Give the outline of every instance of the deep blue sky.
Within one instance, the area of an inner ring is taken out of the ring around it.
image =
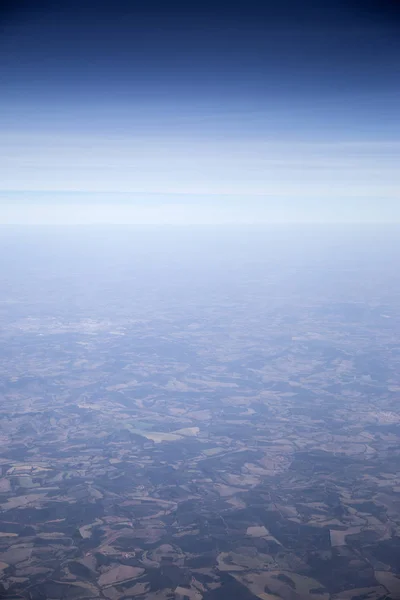
[[[0,66],[2,92],[0,102],[2,149],[0,222],[62,220],[72,204],[77,221],[106,220],[205,222],[266,220],[400,220],[398,162],[400,139],[400,2],[392,0],[354,2],[297,0],[228,3],[166,2],[32,2],[15,0],[4,4],[1,13]]]

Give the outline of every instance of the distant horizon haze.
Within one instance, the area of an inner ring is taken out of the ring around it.
[[[163,223],[354,222],[400,222],[400,4],[392,0],[308,1],[209,3],[110,1],[56,3],[40,0],[34,5],[23,0],[3,3],[0,12],[0,87],[0,223]]]

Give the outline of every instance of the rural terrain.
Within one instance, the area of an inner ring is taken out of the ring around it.
[[[136,267],[136,281],[126,263],[122,272],[105,265],[107,277],[92,280],[82,266],[69,267],[58,277],[49,260],[48,269],[24,276],[24,264],[2,275],[0,314],[1,340],[0,387],[0,597],[10,599],[215,600],[400,600],[400,321],[398,284],[378,285],[390,276],[380,264],[372,274],[366,268],[362,285],[354,279],[355,265],[322,274],[314,262],[312,274],[304,267],[286,273],[241,265],[219,277],[217,271],[196,270],[196,283],[175,272],[155,268],[150,280]]]

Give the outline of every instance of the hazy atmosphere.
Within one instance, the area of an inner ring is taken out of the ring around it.
[[[0,6],[0,599],[10,600],[400,600],[400,401],[400,3],[394,0],[202,2],[14,0]]]
[[[155,223],[364,222],[400,222],[399,186],[400,130],[398,112],[400,97],[400,8],[395,0],[357,2],[284,0],[278,3],[266,2],[227,3],[135,2],[10,2],[1,12],[0,65],[1,78],[0,223]]]

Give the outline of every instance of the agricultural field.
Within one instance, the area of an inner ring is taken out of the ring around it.
[[[9,287],[1,286],[0,439],[0,597],[25,600],[99,598],[113,600],[398,600],[400,596],[400,368],[398,282],[380,267],[360,288],[348,263],[323,278],[314,262],[311,293],[308,269],[287,272],[286,277],[272,265],[237,268],[234,276],[219,265],[218,273],[198,270],[191,286],[181,273],[157,271],[150,279],[136,266],[134,286],[129,263],[106,268],[104,278],[89,278],[94,265],[70,263],[56,285],[50,262],[45,272],[7,274]]]

